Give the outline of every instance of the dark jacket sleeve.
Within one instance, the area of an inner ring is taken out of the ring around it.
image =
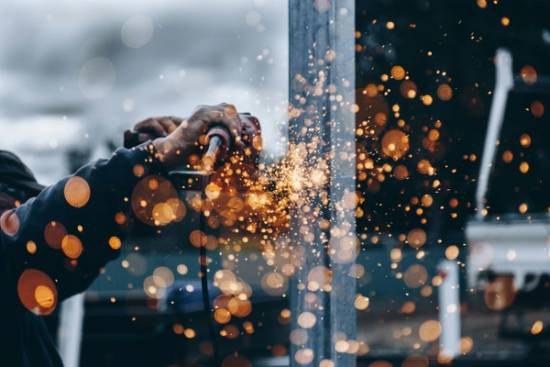
[[[22,274],[28,270],[37,270],[47,275],[55,284],[58,300],[62,300],[86,289],[95,278],[101,268],[109,261],[117,257],[119,245],[124,233],[124,213],[128,213],[133,188],[143,175],[160,172],[160,166],[154,158],[152,143],[147,143],[132,149],[118,149],[109,160],[101,160],[80,169],[74,175],[63,179],[54,185],[47,188],[36,197],[27,202],[3,218],[1,235],[3,263],[10,267],[8,276],[15,287]]]

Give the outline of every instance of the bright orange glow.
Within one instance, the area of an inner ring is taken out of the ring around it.
[[[83,246],[80,240],[77,236],[71,235],[67,235],[62,238],[61,246],[63,253],[68,257],[72,259],[77,259],[81,254],[83,250]]]
[[[54,221],[50,221],[46,226],[44,232],[44,237],[47,244],[51,247],[55,249],[61,249],[62,240],[67,234],[65,227],[61,223]]]
[[[391,68],[391,74],[393,78],[397,80],[401,80],[405,78],[406,73],[404,68],[403,67],[399,65],[396,65]]]
[[[408,151],[409,147],[409,139],[407,135],[398,129],[394,129],[387,132],[382,139],[381,146],[382,144],[382,149],[385,155],[390,157],[395,160],[399,159]]]
[[[28,253],[32,254],[36,253],[37,249],[37,246],[35,242],[33,241],[28,241],[26,245],[26,249]]]
[[[6,235],[11,236],[16,235],[19,230],[20,222],[18,217],[14,210],[6,210],[0,217],[0,228]]]
[[[53,291],[49,286],[40,285],[35,288],[34,295],[36,301],[39,307],[46,308],[50,308],[54,306],[55,302],[55,295]]]
[[[231,314],[228,309],[223,308],[219,308],[214,311],[214,318],[218,324],[224,324],[228,323],[231,319]]]
[[[110,247],[114,250],[117,250],[121,248],[122,244],[122,242],[119,237],[115,236],[113,236],[109,238],[108,243]]]
[[[57,302],[57,291],[54,283],[48,275],[41,271],[34,269],[26,269],[21,275],[18,280],[17,286],[17,290],[20,301],[27,309],[40,315],[48,315],[55,309]]]
[[[72,176],[66,183],[64,187],[64,197],[68,204],[76,208],[81,208],[85,206],[88,202],[90,198],[91,194],[90,187],[85,179],[81,177],[77,176]]]

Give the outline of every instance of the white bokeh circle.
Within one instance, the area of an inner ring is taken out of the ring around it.
[[[137,15],[128,19],[123,25],[121,31],[121,39],[123,43],[127,46],[131,48],[140,48],[146,45],[152,39],[154,31],[154,25],[153,21],[150,17],[142,15]]]
[[[89,60],[81,67],[78,80],[79,87],[84,96],[91,99],[95,99],[102,98],[108,95],[113,88],[116,76],[114,67],[111,61],[106,58],[101,57],[95,58]]]
[[[258,11],[252,10],[250,11],[248,11],[245,16],[246,20],[246,22],[249,26],[254,27],[261,23],[262,17],[262,16]]]

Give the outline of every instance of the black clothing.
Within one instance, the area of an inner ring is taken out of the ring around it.
[[[54,287],[54,302],[58,304],[63,300],[86,289],[98,275],[100,269],[109,261],[117,257],[119,250],[109,246],[109,240],[112,236],[123,237],[124,228],[114,220],[117,213],[128,212],[133,188],[140,179],[133,172],[146,173],[159,171],[160,167],[153,157],[152,144],[147,143],[132,149],[119,149],[110,160],[102,160],[79,169],[76,173],[43,190],[36,198],[31,199],[13,211],[6,212],[0,221],[3,226],[0,232],[0,288],[2,292],[0,311],[0,364],[4,366],[35,366],[46,367],[63,365],[41,318],[25,308],[20,287],[26,286],[23,274],[38,270],[52,279]],[[53,221],[64,230],[64,234],[78,238],[84,251],[71,260],[66,249],[54,246],[45,229]],[[84,206],[79,207],[67,199],[66,182],[74,176],[79,176],[88,184],[90,195]],[[47,293],[41,304],[51,305],[51,293]],[[40,299],[39,288],[34,288],[34,299]],[[143,166],[135,170],[136,165]]]
[[[10,152],[0,150],[0,184],[9,186],[11,188],[20,190],[25,192],[30,198],[37,195],[45,188],[37,182],[31,171],[17,156]]]

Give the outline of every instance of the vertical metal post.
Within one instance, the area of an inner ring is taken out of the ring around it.
[[[352,273],[358,249],[355,225],[355,2],[351,0],[289,0],[289,23],[290,114],[289,131],[290,153],[300,155],[300,171],[307,175],[324,169],[327,177],[321,184],[312,177],[305,177],[296,208],[292,214],[291,231],[295,251],[302,254],[302,263],[291,283],[292,332],[290,360],[292,366],[351,367],[355,365],[358,344],[356,340],[356,315],[354,306],[356,283]],[[326,269],[324,279],[308,279],[312,269]],[[318,290],[318,282],[330,284]]]
[[[490,113],[489,120],[480,167],[480,170],[476,192],[476,207],[477,211],[476,216],[479,220],[483,218],[483,210],[486,205],[486,196],[498,143],[500,132],[504,118],[509,90],[513,88],[512,56],[508,50],[499,47],[495,55],[496,77],[495,89]]]
[[[456,261],[443,260],[439,263],[438,268],[439,272],[444,277],[443,282],[439,288],[439,315],[441,328],[440,347],[440,356],[447,360],[457,357],[460,353],[461,322],[460,317],[460,310],[459,295],[460,291],[459,278],[459,270]]]
[[[60,320],[58,330],[58,341],[59,351],[64,364],[67,367],[78,367],[80,360],[80,354],[84,316],[84,292],[71,297],[62,303],[60,314]]]

